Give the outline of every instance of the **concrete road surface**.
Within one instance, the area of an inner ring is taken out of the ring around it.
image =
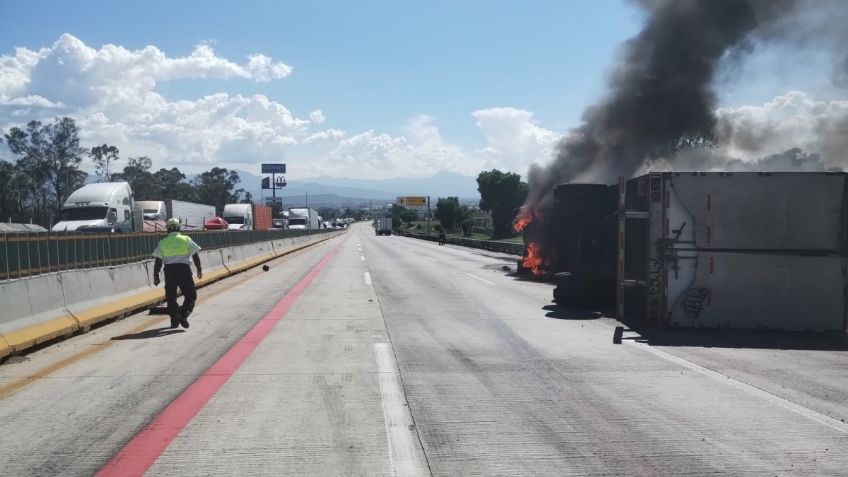
[[[823,339],[781,335],[766,343],[752,335],[649,331],[625,334],[624,344],[611,343],[616,321],[592,312],[557,309],[550,303],[551,285],[513,278],[503,267],[514,267],[514,257],[398,237],[376,237],[369,224],[359,224],[338,238],[271,262],[268,273],[257,268],[200,290],[200,300],[187,331],[163,330],[168,317],[140,314],[0,365],[0,467],[2,475],[305,475],[846,475],[848,471],[848,347],[842,337]]]

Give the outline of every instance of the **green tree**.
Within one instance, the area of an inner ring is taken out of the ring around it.
[[[239,203],[248,204],[254,204],[253,197],[252,193],[241,188],[235,191],[236,196],[240,198]]]
[[[213,167],[212,169],[196,176],[192,182],[199,202],[215,206],[218,216],[222,214],[224,206],[229,203],[239,203],[239,196],[235,189],[236,185],[241,181],[236,171],[229,171],[225,168]]]
[[[153,178],[156,195],[150,200],[179,200],[193,202],[198,202],[198,197],[195,188],[187,182],[185,182],[186,176],[178,169],[175,167],[170,169],[162,168],[153,174]]]
[[[27,217],[33,217],[27,208],[28,187],[27,179],[13,163],[0,159],[0,220],[18,222],[25,222]]]
[[[519,174],[501,171],[494,169],[490,171],[483,171],[477,176],[478,190],[481,197],[480,208],[491,213],[493,226],[492,239],[498,239],[513,236],[512,225],[518,208],[525,202],[528,192],[527,183],[523,182]]]
[[[401,214],[407,211],[406,207],[402,206],[398,204],[392,204],[390,212],[391,212],[392,222],[392,228],[396,230],[402,227],[402,223]]]
[[[78,169],[86,149],[80,146],[78,126],[71,117],[56,118],[51,124],[43,124],[38,121],[30,121],[24,130],[14,126],[4,135],[8,148],[17,158],[16,163],[17,173],[24,179],[16,181],[24,189],[15,191],[18,197],[20,215],[18,220],[24,221],[28,218],[39,224],[49,226],[60,208],[71,192],[84,184],[87,174]]]
[[[92,147],[88,154],[95,166],[95,173],[98,177],[98,182],[111,182],[112,178],[110,171],[110,166],[119,160],[119,151],[117,147],[111,145],[103,144],[104,145]]]
[[[399,216],[401,220],[405,223],[410,224],[418,220],[419,218],[419,214],[417,210],[409,208],[401,212]]]
[[[334,207],[318,207],[316,210],[323,220],[328,221],[339,217],[340,210]]]
[[[156,182],[153,175],[150,171],[152,166],[152,162],[150,158],[142,155],[141,157],[129,158],[126,165],[121,173],[112,174],[112,180],[122,180],[129,183],[136,200],[160,200]]]
[[[458,197],[448,197],[446,198],[439,198],[436,205],[436,210],[434,214],[439,221],[446,232],[454,232],[456,228],[470,217],[470,212],[467,206],[460,204]]]

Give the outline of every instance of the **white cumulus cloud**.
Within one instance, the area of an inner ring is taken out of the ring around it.
[[[523,172],[532,164],[542,164],[549,161],[555,144],[562,138],[561,134],[544,128],[538,125],[530,111],[507,107],[498,107],[479,110],[472,113],[477,125],[487,140],[488,146],[479,152],[486,158],[486,168],[499,168]]]
[[[826,165],[846,167],[845,151],[848,146],[848,100],[836,100],[822,101],[813,99],[806,92],[790,91],[760,105],[721,108],[717,110],[718,124],[718,140],[727,155],[751,161],[771,154],[781,153],[791,148],[800,148],[809,153],[819,153]]]
[[[512,108],[490,108],[471,113],[486,143],[480,151],[446,142],[434,117],[422,114],[411,117],[396,135],[374,130],[348,131],[330,126],[323,110],[315,108],[305,117],[299,117],[283,104],[265,95],[218,93],[176,100],[163,96],[156,87],[173,80],[243,79],[263,83],[292,75],[293,67],[259,53],[248,56],[244,64],[219,56],[210,43],[199,44],[186,56],[173,57],[153,45],[135,50],[112,44],[94,47],[67,33],[49,46],[35,50],[20,48],[0,56],[0,129],[23,125],[31,119],[48,120],[64,114],[78,119],[84,145],[109,143],[120,148],[122,157],[149,155],[157,167],[179,166],[188,170],[220,165],[239,167],[283,159],[296,164],[301,174],[375,178],[426,176],[445,170],[475,175],[483,168],[499,167],[523,173],[532,162],[546,161],[559,134],[539,126],[529,111]]]

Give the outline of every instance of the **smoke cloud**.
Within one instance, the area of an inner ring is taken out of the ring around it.
[[[815,41],[800,33],[797,23],[814,24],[807,17],[816,17],[820,30],[813,35],[819,39],[827,37],[835,45],[834,38],[845,35],[843,26],[839,28],[825,10],[848,11],[848,2],[814,2],[807,0],[642,0],[637,2],[647,13],[646,22],[639,34],[624,44],[620,62],[611,75],[608,95],[583,113],[583,123],[558,144],[552,162],[545,166],[533,166],[529,172],[530,193],[524,210],[549,206],[553,189],[557,183],[588,181],[611,183],[621,176],[628,176],[648,170],[677,169],[715,170],[743,170],[791,167],[797,170],[824,170],[829,167],[819,155],[806,153],[789,145],[769,152],[769,156],[758,161],[733,158],[722,142],[729,141],[738,150],[755,151],[752,146],[777,133],[766,131],[768,124],[752,135],[745,125],[728,114],[717,118],[714,85],[719,68],[741,61],[759,43],[781,39],[798,43]],[[823,136],[833,138],[843,128],[827,122],[815,125]],[[834,64],[846,58],[834,52]]]

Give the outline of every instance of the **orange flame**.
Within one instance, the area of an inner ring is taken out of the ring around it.
[[[521,232],[532,222],[537,219],[536,214],[533,210],[529,210],[520,215],[516,220],[513,228],[517,232]]]
[[[529,225],[532,220],[532,214],[528,214],[517,218],[513,228],[517,232],[521,232],[528,225]]]
[[[522,259],[522,265],[526,268],[531,270],[534,275],[541,275],[545,272],[541,268],[544,262],[539,247],[536,243],[530,243],[527,248],[526,254]]]

